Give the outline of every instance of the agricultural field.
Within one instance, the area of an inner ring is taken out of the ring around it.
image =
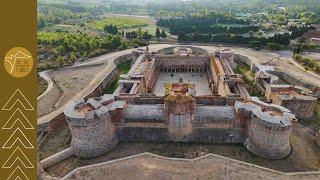
[[[98,20],[93,21],[88,23],[88,26],[93,27],[102,31],[106,24],[107,25],[114,25],[118,27],[120,29],[125,29],[141,27],[150,25],[150,24],[143,19],[134,17],[127,17],[113,16],[109,16]]]

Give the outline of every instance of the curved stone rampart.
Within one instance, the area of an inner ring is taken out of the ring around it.
[[[53,155],[47,158],[40,161],[40,164],[43,169],[46,169],[64,160],[69,158],[74,155],[74,151],[73,148],[70,147]]]
[[[46,71],[44,76],[46,76],[48,83],[48,89],[42,94],[37,98],[37,116],[39,117],[44,115],[54,110],[55,109],[55,105],[58,101],[61,96],[62,96],[63,92],[63,91],[53,78],[51,76],[51,71]]]

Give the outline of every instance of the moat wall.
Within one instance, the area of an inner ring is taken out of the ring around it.
[[[63,91],[56,82],[53,78],[51,78],[52,84],[52,88],[49,90],[47,90],[43,93],[47,93],[40,95],[37,99],[37,117],[43,116],[44,115],[55,109],[55,105],[63,93]],[[51,71],[47,72],[48,76],[51,76]]]
[[[115,66],[114,67],[111,72],[109,72],[106,76],[91,93],[90,93],[83,99],[88,99],[91,97],[98,97],[102,95],[103,95],[103,89],[109,85],[113,83],[113,82],[116,78],[118,70],[117,65],[126,61],[132,59],[132,53],[117,57],[114,61],[113,60]],[[60,127],[64,127],[67,126],[67,122],[65,118],[65,116],[63,112],[61,112],[53,118],[44,123],[38,124],[38,132],[54,132],[60,128]]]

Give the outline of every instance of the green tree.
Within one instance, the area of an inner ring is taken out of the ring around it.
[[[139,43],[141,40],[142,35],[142,31],[141,27],[139,27],[138,32],[138,37]]]
[[[249,47],[254,49],[259,50],[261,47],[260,48],[261,42],[259,41],[250,41],[249,43]]]
[[[161,34],[159,28],[157,28],[156,31],[156,38],[160,38],[161,36]]]
[[[76,57],[75,52],[71,52],[70,55],[69,59],[70,63],[74,63],[77,58]]]
[[[273,51],[276,50],[280,50],[282,47],[280,44],[276,43],[269,43],[268,42],[267,47]]]
[[[104,32],[115,35],[118,34],[118,30],[117,26],[109,25],[105,25],[104,30]]]
[[[294,54],[293,57],[293,59],[299,62],[303,61],[302,60],[302,56],[299,54]]]
[[[254,31],[250,30],[249,33],[250,38],[253,39],[254,35]]]
[[[62,56],[58,56],[57,59],[57,61],[60,67],[62,67],[64,63],[64,58]]]
[[[258,32],[258,37],[261,39],[263,36],[265,34],[261,31]]]
[[[161,36],[162,38],[166,38],[167,36],[167,35],[164,29],[162,29]]]

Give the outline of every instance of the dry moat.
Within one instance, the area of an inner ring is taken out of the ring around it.
[[[293,152],[289,157],[278,160],[270,160],[263,158],[261,158],[249,152],[240,144],[210,144],[188,143],[145,143],[121,142],[110,152],[93,159],[84,159],[73,157],[66,160],[47,169],[48,173],[54,176],[62,177],[64,176],[77,167],[104,162],[146,152],[149,152],[168,157],[186,158],[191,159],[211,153],[232,158],[246,162],[255,164],[272,169],[287,172],[298,172],[316,170],[320,170],[320,152],[319,150],[311,139],[307,128],[298,126],[293,129],[291,139],[291,143],[293,147]],[[71,140],[71,135],[67,127],[62,129],[54,136],[49,135],[40,150],[40,158],[42,159],[48,156],[56,153],[68,147]]]

